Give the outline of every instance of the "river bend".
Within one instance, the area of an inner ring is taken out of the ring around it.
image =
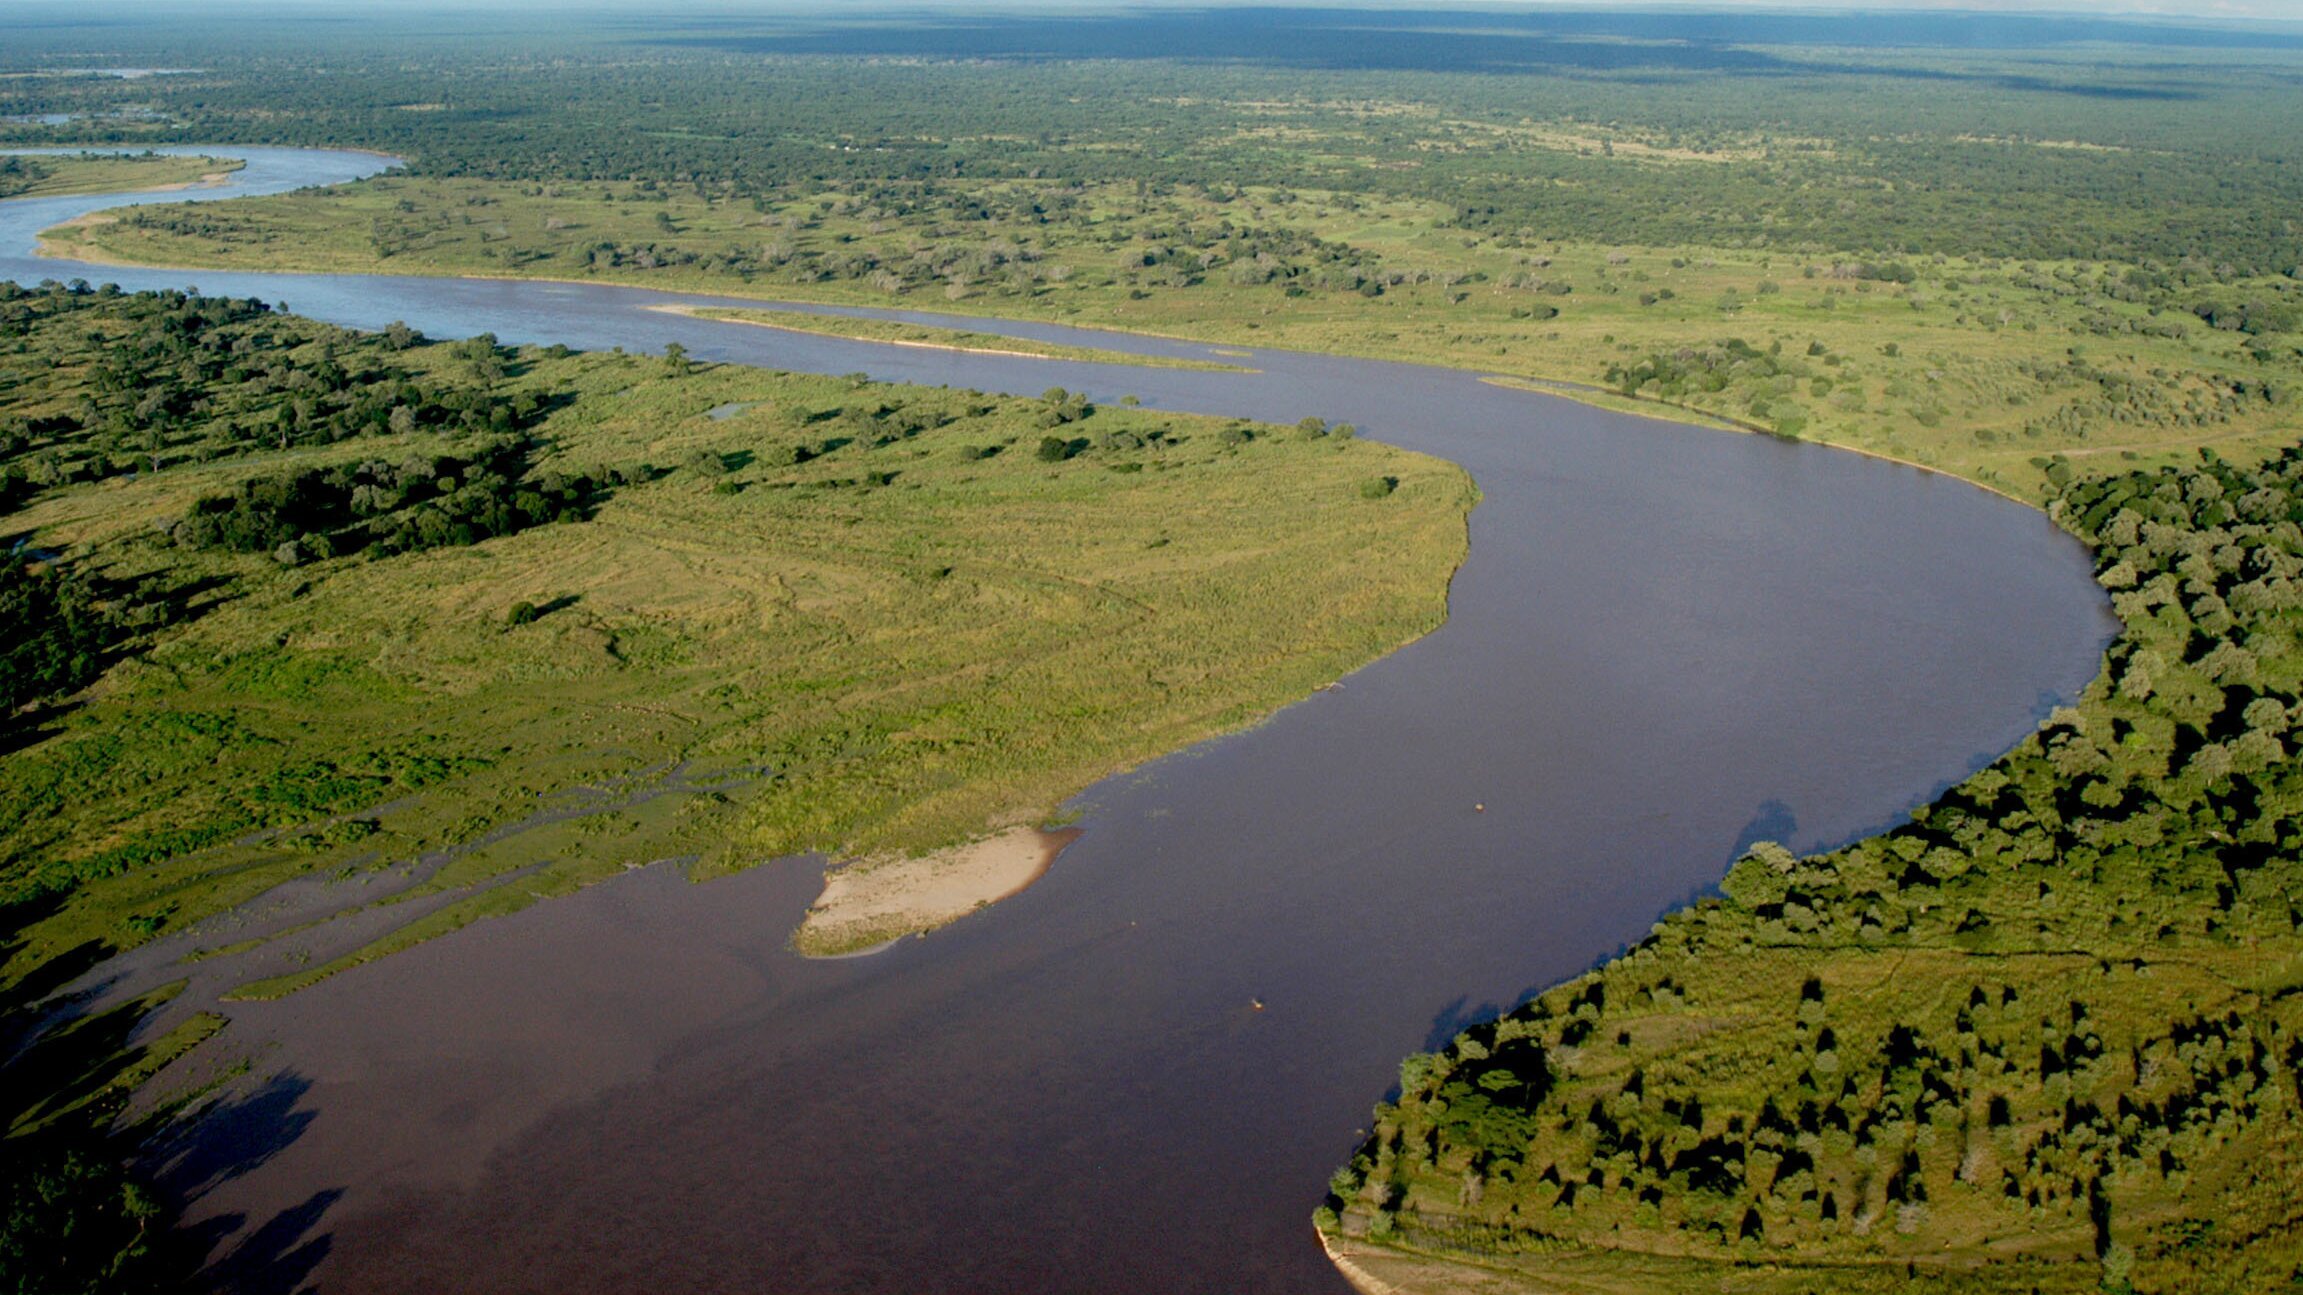
[[[194,1128],[164,1166],[239,1289],[325,1291],[1338,1291],[1307,1219],[1404,1054],[1636,940],[1660,912],[1707,887],[1755,836],[1818,848],[1882,827],[2016,742],[2095,674],[2112,623],[2083,551],[2038,513],[1949,478],[1849,453],[1651,421],[1491,385],[1464,371],[1258,349],[1244,360],[1190,343],[993,320],[867,311],[1035,338],[1252,365],[1258,373],[1223,373],[958,354],[712,323],[644,308],[711,297],[545,282],[132,270],[31,259],[32,233],[77,213],[153,195],[0,203],[0,274],[259,296],[338,324],[655,352],[677,340],[698,358],[1030,394],[1055,385],[1166,408],[1291,422],[1312,413],[1466,466],[1484,491],[1444,628],[1261,725],[1089,788],[1077,800],[1086,834],[1035,888],[989,912],[872,958],[809,963],[781,947],[817,887],[814,863],[788,859],[700,887],[655,867],[349,972],[278,1003],[233,1005],[234,1033],[272,1042],[252,1093]],[[197,201],[350,180],[384,165],[369,155],[232,148],[251,165]]]

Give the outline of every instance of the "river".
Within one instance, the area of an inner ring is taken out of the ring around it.
[[[874,957],[810,963],[781,947],[819,882],[816,862],[785,859],[699,887],[663,865],[439,939],[274,1003],[232,1005],[231,1037],[266,1041],[258,1073],[157,1161],[238,1290],[323,1291],[1338,1291],[1308,1218],[1405,1054],[1635,941],[1661,912],[1712,885],[1751,838],[1819,848],[1885,826],[2014,743],[2093,675],[2113,624],[2082,549],[2038,513],[1949,478],[1854,454],[1642,419],[1485,383],[1467,372],[1255,348],[1242,374],[1030,360],[885,346],[704,321],[643,309],[699,296],[537,282],[128,270],[29,259],[33,230],[136,197],[0,204],[0,274],[256,295],[339,324],[654,351],[677,339],[699,358],[1031,394],[1056,385],[1154,406],[1290,422],[1312,413],[1468,467],[1484,491],[1445,627],[1261,725],[1089,788],[1077,800],[1085,833],[1038,886],[992,910]],[[232,148],[251,165],[204,199],[350,180],[383,164],[371,156]],[[1208,346],[1043,325],[877,312],[1108,348],[1213,357]]]

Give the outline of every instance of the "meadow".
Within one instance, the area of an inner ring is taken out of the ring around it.
[[[618,355],[576,355],[354,336],[250,306],[54,291],[12,297],[6,405],[13,535],[80,579],[109,635],[80,647],[87,666],[17,717],[0,783],[0,872],[19,923],[3,974],[19,990],[307,873],[406,869],[425,852],[472,843],[572,789],[710,771],[727,786],[643,811],[620,808],[465,850],[413,892],[451,891],[547,860],[518,892],[484,891],[427,932],[596,879],[641,858],[692,856],[702,874],[807,850],[838,857],[931,849],[1053,814],[1059,801],[1102,775],[1247,722],[1438,624],[1473,494],[1461,471],[1365,441],[1052,399],[1016,400]],[[581,513],[395,548],[488,486],[478,453],[510,423],[526,448],[508,495],[602,482]],[[383,480],[383,465],[425,484],[404,499],[363,483],[343,517],[279,509],[304,531],[240,542],[190,523],[285,483]],[[168,413],[115,365],[188,327],[200,351],[233,366]],[[313,400],[331,382],[354,393],[381,387],[422,417],[374,419]]]
[[[240,169],[243,163],[234,159],[153,154],[63,154],[45,155],[0,155],[0,200],[76,194],[139,191],[189,186]]]

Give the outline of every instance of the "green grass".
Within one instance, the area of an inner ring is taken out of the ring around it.
[[[169,545],[154,528],[249,476],[453,450],[455,437],[428,431],[292,446],[180,438],[158,471],[42,487],[10,522],[118,587],[210,585],[195,619],[153,632],[0,770],[0,878],[25,895],[66,888],[61,907],[19,932],[0,978],[11,985],[88,940],[121,948],[304,874],[390,870],[428,849],[458,852],[421,892],[466,896],[399,943],[657,858],[697,855],[707,875],[810,849],[840,857],[945,846],[1052,808],[1097,778],[1255,719],[1438,625],[1475,492],[1458,468],[1366,442],[1129,410],[1052,411],[1043,403],[718,366],[675,377],[661,359],[524,352],[497,389],[551,394],[558,407],[536,427],[538,471],[665,465],[610,495],[590,521],[542,526],[466,547],[301,564]],[[728,786],[536,821],[554,797],[686,761]],[[397,354],[419,371],[461,372],[458,347],[420,346]],[[15,391],[43,408],[66,399],[75,369]],[[1359,483],[1380,474],[1401,482],[1390,498],[1363,500]],[[319,329],[299,354],[352,351]],[[546,610],[529,624],[508,623],[522,601]],[[515,884],[485,890],[491,880],[540,864]]]
[[[1168,189],[1148,199],[1130,184],[1008,181],[949,187],[990,210],[1063,206],[1067,220],[989,220],[958,230],[935,201],[905,215],[855,195],[741,203],[662,188],[606,183],[528,184],[389,176],[326,192],[133,213],[114,223],[57,232],[54,249],[132,260],[216,267],[539,276],[1000,315],[1143,331],[1216,343],[1267,345],[1434,363],[1600,387],[1655,355],[1719,358],[1684,386],[1650,382],[1642,393],[1743,424],[1915,461],[2038,501],[2051,489],[2039,461],[2057,455],[2114,466],[2177,461],[2201,443],[2236,459],[2272,453],[2296,435],[2303,364],[2294,333],[2219,330],[2189,312],[2205,301],[2293,301],[2287,280],[2154,271],[2162,285],[2137,291],[2122,264],[1863,255],[1807,249],[1548,241],[1463,229],[1442,205],[1329,192],[1244,189],[1235,197]],[[1222,231],[1227,223],[1277,241],[1312,239],[1349,250],[1350,268],[1275,279]],[[1905,266],[1912,282],[1858,277],[1866,263]],[[1732,339],[1765,361],[1730,352]]]
[[[240,169],[246,164],[238,159],[156,154],[88,154],[0,155],[0,199],[31,198],[158,189],[166,186],[187,187]]]

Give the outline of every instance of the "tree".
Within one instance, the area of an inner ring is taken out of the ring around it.
[[[0,712],[10,711],[37,698],[68,692],[89,683],[102,668],[102,653],[120,634],[114,617],[98,602],[95,591],[82,572],[49,566],[37,567],[11,560],[0,571]]]
[[[674,377],[684,377],[692,371],[692,365],[685,347],[677,341],[672,341],[666,345],[664,356],[667,372]]]
[[[485,383],[500,381],[505,376],[497,337],[492,333],[482,333],[463,342],[459,349],[459,357],[466,363],[475,379]]]

